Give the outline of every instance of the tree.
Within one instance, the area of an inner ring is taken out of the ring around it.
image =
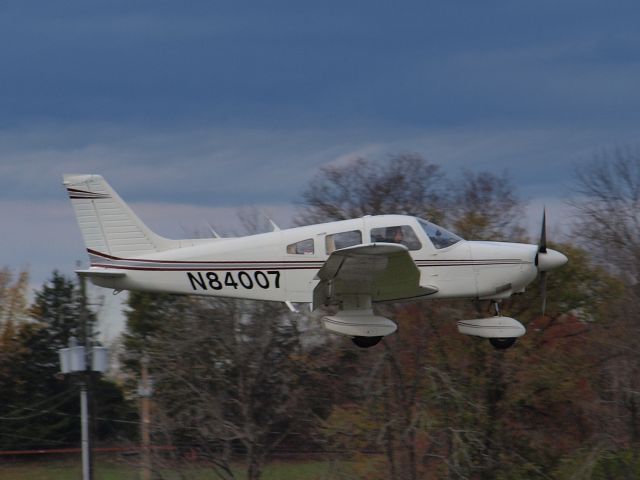
[[[474,176],[470,173],[447,194],[444,189],[444,177],[438,166],[429,163],[417,155],[400,156],[390,158],[387,163],[359,159],[343,166],[323,168],[303,194],[305,222],[332,221],[370,214],[409,214],[449,222],[475,236],[490,235],[489,227],[496,224],[494,210],[499,208],[501,199],[509,203],[504,219],[515,224],[513,212],[517,211],[517,201],[513,195],[505,195],[509,186],[505,175],[501,184],[490,174]],[[432,395],[430,379],[440,387],[449,367],[440,348],[439,365],[432,369],[433,376],[424,374],[429,364],[435,359],[428,346],[439,318],[439,308],[398,305],[388,307],[393,317],[401,319],[398,334],[383,341],[384,354],[370,353],[371,375],[367,375],[366,398],[357,398],[368,407],[362,415],[367,418],[367,410],[376,418],[384,417],[386,421],[378,429],[370,432],[374,437],[369,441],[385,452],[388,470],[384,478],[399,479],[415,479],[424,474],[421,465],[426,465],[429,453],[423,452],[419,445],[429,444],[428,452],[435,456],[442,453],[431,449],[442,439],[429,443],[434,437],[418,427],[425,416],[434,409],[443,395]],[[365,426],[373,420],[358,422]],[[448,204],[457,206],[447,211]]]
[[[474,172],[465,170],[459,180],[452,182],[450,202],[446,213],[450,218],[449,222],[455,232],[464,238],[471,240],[522,241],[526,235],[521,224],[524,211],[522,203],[517,197],[511,179],[506,171],[499,176],[489,172]]]
[[[571,204],[575,208],[577,219],[575,226],[576,238],[581,238],[586,249],[599,255],[594,258],[610,268],[616,268],[621,275],[628,275],[636,284],[640,270],[640,150],[620,147],[612,151],[599,154],[589,163],[577,169],[577,175],[574,190],[578,196]]]
[[[220,478],[233,478],[230,466],[234,454],[241,454],[245,457],[247,478],[253,480],[260,478],[264,464],[277,448],[298,435],[312,436],[316,416],[328,409],[316,396],[321,384],[302,344],[296,323],[280,304],[174,296],[164,296],[156,300],[152,294],[133,294],[133,306],[145,305],[145,311],[129,310],[129,347],[141,348],[149,358],[150,372],[154,379],[154,398],[156,417],[162,420],[156,425],[155,438],[163,436],[175,444],[197,449],[200,456],[210,460]],[[128,350],[135,357],[142,350]],[[130,341],[138,336],[138,344]],[[155,322],[155,328],[147,327]],[[145,315],[147,320],[139,321]]]
[[[6,267],[0,270],[0,363],[6,369],[14,362],[13,356],[19,353],[22,348],[18,338],[21,326],[26,320],[28,316],[27,299],[28,273],[27,271],[20,272],[17,279],[14,279],[14,274]],[[10,374],[5,370],[0,370],[0,377],[6,379]]]
[[[91,324],[96,320],[92,312],[86,310],[75,283],[54,271],[52,277],[38,292],[29,313],[31,318],[13,326],[13,335],[6,335],[12,346],[11,355],[1,356],[0,379],[0,403],[3,413],[0,419],[0,447],[19,449],[57,447],[77,444],[80,436],[77,389],[72,378],[61,379],[57,374],[60,370],[58,349],[67,346],[71,336],[82,336],[85,327],[81,319],[86,317]],[[97,396],[110,399],[109,405],[98,403],[97,416],[111,418],[126,414],[126,406],[121,391],[113,384],[104,380],[94,382],[93,388]],[[97,422],[98,433],[104,438],[117,436],[122,430],[121,425],[108,420]],[[94,338],[88,334],[87,338],[90,342]]]
[[[603,151],[591,161],[578,169],[574,189],[579,196],[572,204],[577,215],[574,231],[593,261],[620,278],[623,286],[621,295],[602,298],[602,308],[606,313],[606,328],[599,342],[603,360],[599,374],[599,393],[606,404],[614,407],[609,419],[601,425],[602,438],[597,451],[589,457],[588,464],[594,468],[599,464],[601,468],[615,471],[616,476],[634,477],[640,470],[640,386],[637,381],[640,370],[640,355],[635,341],[640,335],[640,321],[638,314],[640,303],[640,149],[630,147],[619,147],[610,151]]]
[[[16,279],[10,270],[6,266],[0,270],[0,326],[4,327],[9,323],[16,324],[26,320],[28,312],[27,292],[29,279],[28,271],[24,270],[19,273]]]
[[[141,357],[148,356],[150,372],[154,379],[155,437],[197,451],[199,456],[208,460],[220,478],[233,478],[230,464],[235,454],[245,457],[247,479],[260,479],[265,463],[279,447],[300,449],[313,445],[316,440],[317,420],[330,414],[331,402],[322,392],[328,378],[319,373],[330,369],[335,359],[320,355],[314,348],[318,340],[302,338],[298,326],[299,316],[294,317],[282,304],[272,303],[131,292],[127,312],[127,330],[124,336],[125,353],[122,359],[133,381],[137,378]],[[238,214],[246,232],[255,233],[273,228],[254,210],[243,210]]]
[[[344,165],[321,167],[319,172],[311,181],[308,188],[302,193],[303,209],[299,216],[297,223],[306,224],[348,219],[371,215],[388,213],[413,215],[437,221],[441,219],[444,194],[443,174],[438,166],[429,162],[418,154],[403,154],[394,156],[383,162],[376,162],[362,158],[357,159]]]
[[[542,318],[539,285],[534,283],[525,294],[503,302],[503,311],[524,321],[530,332],[510,351],[493,351],[484,340],[456,335],[454,320],[493,314],[476,302],[431,301],[409,305],[389,305],[377,308],[390,309],[400,325],[397,333],[360,357],[366,363],[355,367],[352,385],[348,391],[362,392],[361,397],[350,395],[338,401],[327,430],[332,441],[341,442],[339,433],[351,429],[351,444],[340,443],[355,453],[374,446],[385,454],[386,466],[365,474],[370,478],[546,478],[547,472],[562,470],[563,462],[586,445],[598,445],[597,432],[602,431],[600,423],[612,411],[596,407],[603,392],[602,380],[613,378],[602,374],[614,365],[598,345],[612,340],[606,300],[620,296],[620,284],[605,270],[594,265],[588,250],[562,245],[570,259],[569,265],[549,276],[547,314]],[[521,241],[524,235],[520,222],[523,209],[507,174],[464,172],[460,179],[450,182],[448,192],[439,192],[436,217],[468,239],[496,239]],[[436,203],[403,209],[396,204],[386,204],[370,195],[369,185],[397,183],[387,177],[401,164],[388,165],[388,169],[374,168],[375,162],[361,161],[320,171],[302,197],[312,221],[327,221],[371,213],[413,213],[436,207]],[[627,396],[619,395],[619,404],[635,408]],[[625,383],[625,392],[632,392],[635,384]],[[363,172],[376,172],[374,182]]]

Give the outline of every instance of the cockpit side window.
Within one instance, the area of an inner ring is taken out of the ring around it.
[[[440,249],[448,247],[462,240],[459,236],[437,225],[422,219],[417,220],[433,244],[436,249]]]
[[[287,246],[287,254],[306,255],[314,255],[314,243],[313,239],[306,239],[301,241],[291,244]]]
[[[398,243],[406,246],[410,250],[418,250],[422,248],[422,246],[412,227],[405,225],[398,225],[396,226],[392,226],[376,228],[371,229],[370,233],[372,242]]]
[[[326,253],[330,255],[333,251],[355,245],[358,245],[362,243],[362,234],[358,229],[353,231],[342,232],[338,233],[329,235],[326,236]]]

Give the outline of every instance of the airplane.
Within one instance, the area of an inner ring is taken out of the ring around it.
[[[295,312],[294,303],[310,303],[312,311],[319,312],[324,329],[350,338],[358,347],[367,348],[376,345],[382,338],[395,332],[398,327],[393,320],[373,313],[374,303],[463,298],[490,301],[495,308],[495,316],[457,321],[459,333],[486,338],[497,349],[509,349],[527,330],[517,319],[500,315],[498,302],[519,293],[540,274],[544,281],[546,273],[567,263],[566,255],[546,247],[546,225],[544,212],[539,245],[485,241],[467,241],[428,220],[406,215],[378,215],[286,229],[275,228],[271,232],[240,237],[172,240],[160,236],[150,230],[99,174],[67,174],[63,177],[90,260],[90,267],[77,273],[87,276],[97,286],[113,289],[115,293],[126,290],[209,296],[283,302]]]

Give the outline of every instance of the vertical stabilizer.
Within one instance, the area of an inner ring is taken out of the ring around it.
[[[151,231],[126,204],[100,175],[79,175],[65,174],[63,182],[68,191],[85,244],[90,253],[99,253],[121,258],[134,257],[149,253],[162,251],[174,247],[176,242],[159,236]]]

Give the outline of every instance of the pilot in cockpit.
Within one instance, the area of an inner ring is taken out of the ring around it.
[[[385,231],[385,241],[391,243],[405,244],[404,239],[404,234],[401,226],[394,226],[392,227],[387,227]]]

